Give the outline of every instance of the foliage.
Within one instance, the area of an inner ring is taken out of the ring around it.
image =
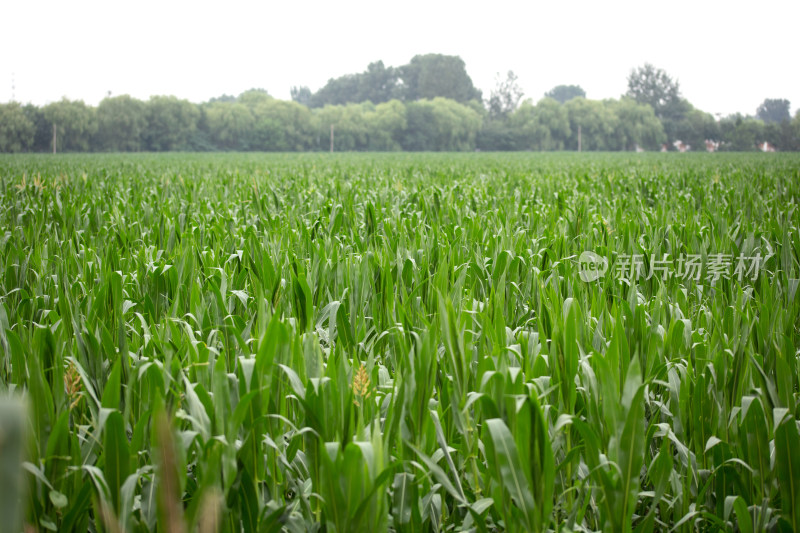
[[[517,81],[517,77],[512,70],[508,72],[505,80],[501,79],[498,74],[496,87],[492,92],[488,102],[489,117],[494,120],[505,119],[516,110],[524,94]]]
[[[656,150],[667,140],[662,124],[655,115],[653,108],[647,105],[638,103],[632,99],[624,97],[619,100],[608,100],[603,103],[617,116],[616,128],[614,134],[616,145],[613,149],[620,150],[633,150],[637,148]],[[702,141],[697,147],[704,149]]]
[[[27,151],[33,144],[35,132],[35,125],[29,118],[20,104],[15,102],[5,104],[0,104],[0,152],[16,153],[17,152]]]
[[[691,109],[691,105],[681,96],[679,83],[663,70],[655,67],[651,64],[645,63],[644,65],[632,70],[628,77],[628,90],[626,95],[640,103],[650,105],[663,125],[669,143],[679,139],[678,124],[682,122]]]
[[[47,105],[42,108],[43,116],[49,124],[52,133],[52,125],[56,125],[56,151],[88,151],[93,137],[97,129],[96,109],[88,106],[82,101],[73,101],[63,98],[62,100]]]
[[[709,140],[713,141],[722,139],[719,123],[708,113],[703,112],[690,106],[687,112],[681,120],[672,123],[674,128],[674,133],[677,139],[690,146],[692,150],[701,151],[705,150],[705,141]]]
[[[566,142],[570,135],[570,125],[567,110],[554,99],[546,97],[540,100],[535,106],[529,101],[524,102],[520,108],[513,116],[511,122],[513,127],[521,132],[524,139],[524,146],[529,149],[547,151],[564,149]]]
[[[446,98],[461,103],[466,103],[473,100],[481,101],[482,97],[481,92],[475,88],[471,79],[467,73],[464,61],[460,57],[438,54],[415,55],[408,64],[400,67],[400,76],[403,82],[404,90],[404,100],[408,102],[424,99]]]
[[[581,97],[582,98],[586,98],[586,92],[578,85],[558,85],[543,95],[546,98],[551,98],[562,104],[573,98]]]
[[[5,482],[2,505],[19,504],[28,530],[77,531],[709,531],[790,531],[799,529],[800,303],[800,216],[797,209],[800,160],[795,154],[640,155],[554,154],[80,155],[0,156],[0,223],[7,229],[0,242],[0,392],[22,397],[29,411],[21,468],[18,433],[4,430],[0,446],[0,480],[24,472],[28,497],[21,500]],[[614,275],[632,255],[641,255],[648,272],[663,255],[699,254],[704,265],[699,278],[655,273],[625,282]],[[762,257],[758,275],[709,277],[712,257]],[[581,279],[578,256],[587,249],[609,259],[609,274],[589,283]],[[440,121],[448,104],[432,100],[415,104]],[[0,407],[0,428],[11,428],[18,416]],[[589,102],[568,101],[576,120]]]
[[[461,151],[474,149],[476,136],[481,127],[482,120],[480,114],[471,108],[445,98],[435,98],[431,100],[421,100],[407,104],[407,131],[403,141],[403,148],[407,150],[422,151]]]
[[[208,105],[205,109],[205,118],[212,142],[222,150],[244,150],[248,148],[249,141],[253,137],[254,123],[254,118],[249,108],[244,104],[237,102],[226,103],[222,102],[216,102]]]
[[[376,104],[388,101],[403,96],[398,69],[391,67],[386,68],[381,60],[369,64],[365,72],[357,74],[350,74],[329,80],[326,85],[315,93],[311,94],[308,88],[293,88],[292,93],[293,100],[311,107],[322,107],[326,105],[341,105],[368,101]]]
[[[789,100],[783,99],[771,99],[767,98],[761,103],[757,109],[756,116],[764,122],[768,124],[773,123],[779,123],[788,122],[791,120],[790,109],[790,104]]]
[[[609,107],[600,101],[575,98],[564,104],[569,119],[571,135],[567,142],[567,148],[573,150],[578,149],[578,135],[580,126],[581,149],[586,151],[611,150],[618,149],[618,140],[613,137],[620,126],[619,119]]]
[[[252,110],[255,123],[253,127],[252,137],[247,145],[248,149],[268,151],[301,151],[310,149],[313,145],[313,141],[315,126],[314,119],[309,109],[297,103],[273,99],[269,99],[258,103]]]
[[[143,136],[148,125],[144,103],[127,95],[122,95],[115,97],[108,97],[101,101],[97,108],[97,119],[98,123],[97,138],[95,145],[104,150],[117,152],[126,151],[140,151],[143,147]]]
[[[752,151],[765,140],[782,152],[800,150],[798,119],[769,122],[735,115],[721,121],[695,108],[680,96],[679,85],[664,72],[648,64],[630,74],[628,94],[617,100],[586,100],[580,86],[557,86],[535,105],[530,101],[519,103],[523,93],[512,70],[499,83],[487,102],[482,102],[459,57],[433,54],[415,56],[408,65],[394,68],[375,61],[363,73],[334,79],[315,94],[306,87],[292,87],[292,102],[273,98],[263,89],[251,89],[236,96],[222,95],[199,105],[170,96],[154,96],[146,103],[126,95],[103,99],[96,109],[67,99],[40,108],[30,105],[7,104],[0,107],[0,152],[52,152],[53,124],[58,123],[58,151],[260,151],[271,152],[330,151],[331,127],[334,128],[334,151],[528,151],[577,150],[579,130],[582,150],[599,151],[659,150],[664,142],[671,151],[677,139],[694,151],[705,151],[707,139],[724,151]]]
[[[732,151],[753,151],[757,150],[757,144],[764,141],[764,125],[762,121],[749,117],[744,117],[738,114],[723,119],[720,123],[720,132],[723,142],[722,149]]]
[[[184,150],[189,147],[191,139],[197,129],[197,125],[201,115],[199,109],[187,100],[182,100],[172,96],[153,96],[146,103],[146,110],[148,127],[144,135],[145,146],[151,151],[171,151]]]

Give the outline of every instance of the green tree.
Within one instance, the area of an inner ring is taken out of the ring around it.
[[[407,104],[407,126],[403,140],[403,149],[414,151],[463,151],[474,150],[477,136],[482,124],[482,119],[480,113],[471,107],[446,98],[435,98],[431,100],[421,100]]]
[[[705,140],[720,140],[720,135],[719,126],[717,122],[711,114],[701,111],[690,106],[688,111],[682,119],[675,123],[675,136],[682,141],[690,146],[692,151],[705,151]]]
[[[379,61],[369,64],[367,70],[361,74],[360,81],[359,92],[356,100],[360,102],[369,101],[375,104],[384,103],[399,96],[399,79],[397,70],[392,67],[385,67],[382,61]]]
[[[551,98],[562,104],[563,104],[572,99],[577,97],[586,98],[586,93],[579,85],[559,85],[544,94],[545,98]]]
[[[355,102],[360,91],[359,86],[359,76],[356,74],[348,74],[337,78],[329,79],[325,86],[324,86],[311,96],[310,102],[310,106],[314,108],[323,107],[327,105],[343,105],[349,103]]]
[[[649,105],[654,109],[655,114],[662,123],[669,143],[678,139],[679,124],[691,109],[691,105],[681,96],[679,82],[671,78],[664,70],[657,68],[647,62],[644,66],[632,70],[628,78],[628,90],[626,95],[640,103]]]
[[[49,124],[49,128],[52,133],[52,125],[56,124],[57,138],[57,151],[88,151],[91,147],[93,137],[97,129],[96,109],[87,105],[81,100],[73,101],[63,98],[62,100],[49,104],[43,108],[43,115]]]
[[[128,95],[104,98],[97,107],[97,139],[93,146],[98,149],[112,151],[138,151],[142,149],[142,138],[147,125],[147,120],[144,102],[133,98]]]
[[[432,99],[438,97],[448,98],[457,102],[464,103],[474,100],[480,101],[482,96],[480,91],[474,87],[473,83],[466,70],[464,61],[460,57],[437,54],[415,55],[408,64],[400,68],[400,74],[404,87],[404,101],[412,101],[422,99]]]
[[[254,125],[250,148],[255,150],[266,151],[300,151],[312,148],[316,129],[313,115],[307,107],[295,102],[271,99],[262,102],[253,108]]]
[[[26,114],[24,110],[20,104],[16,102],[11,102],[7,104],[0,104],[0,152],[9,152],[13,153],[27,151],[32,147],[36,129],[34,124]]]
[[[568,114],[571,134],[566,144],[567,149],[576,150],[578,146],[579,127],[581,150],[588,151],[619,150],[623,148],[622,141],[616,134],[620,126],[620,120],[612,110],[601,101],[578,98],[574,98],[564,104]]]
[[[794,118],[791,123],[791,132],[793,140],[791,144],[791,150],[800,150],[800,109],[796,113]]]
[[[225,150],[248,150],[254,126],[254,119],[250,110],[246,105],[236,102],[232,103],[216,102],[205,107],[206,124],[211,142],[218,148]]]
[[[788,122],[791,120],[790,109],[790,101],[785,99],[770,99],[768,98],[763,101],[757,109],[756,116],[766,124],[775,123]]]
[[[313,95],[309,87],[305,86],[293,86],[290,90],[291,99],[296,102],[300,104],[305,106],[310,107]]]
[[[483,125],[476,139],[476,145],[480,150],[497,151],[506,151],[519,150],[521,141],[519,131],[511,126],[508,119],[518,107],[523,93],[517,82],[517,77],[513,71],[508,71],[505,79],[501,78],[499,72],[496,77],[496,86],[482,111]]]
[[[774,146],[780,151],[794,151],[799,148],[798,141],[800,138],[797,134],[792,122],[787,120],[779,123],[771,122],[764,125],[764,136],[765,140]]]
[[[535,105],[530,100],[526,100],[515,113],[511,116],[510,123],[514,131],[518,132],[518,149],[524,149],[542,151],[563,150],[566,142],[570,135],[570,126],[568,112],[559,102],[552,98],[547,97],[542,99]]]
[[[186,100],[182,100],[172,96],[152,96],[146,104],[146,114],[148,121],[148,126],[144,136],[144,141],[147,149],[153,151],[167,151],[186,150],[191,147],[191,141],[197,130],[198,122],[202,116],[198,106]]]
[[[505,80],[501,79],[498,74],[496,81],[496,87],[492,92],[488,102],[489,115],[491,119],[505,119],[516,110],[524,93],[517,82],[518,78],[513,71],[509,70]]]
[[[760,120],[750,117],[744,117],[740,114],[736,114],[723,119],[720,123],[720,130],[722,141],[721,149],[728,151],[753,151],[757,150],[757,144],[764,141],[764,123]]]
[[[52,151],[52,144],[53,130],[52,125],[46,118],[42,109],[29,103],[23,107],[23,111],[35,128],[34,138],[30,150],[37,152],[43,152]]]
[[[391,100],[375,106],[373,110],[367,112],[365,117],[368,131],[368,149],[375,151],[397,151],[402,149],[401,142],[407,125],[406,108],[400,100]]]
[[[662,125],[649,105],[641,104],[630,98],[624,97],[619,100],[606,100],[604,103],[617,118],[615,134],[616,139],[615,143],[617,149],[628,150],[633,150],[638,147],[653,150],[658,149],[662,143],[666,141],[666,136]]]
[[[334,126],[334,151],[363,151],[368,149],[369,137],[369,128],[366,118],[367,112],[374,110],[375,106],[368,102],[363,103],[351,103],[346,105],[326,106],[316,112],[317,123],[319,128],[320,149],[329,149],[330,127]]]
[[[251,89],[242,93],[237,97],[236,101],[245,105],[251,109],[260,104],[266,102],[273,100],[273,99],[265,89]]]
[[[432,151],[436,149],[435,146],[437,133],[434,121],[433,110],[428,101],[421,100],[414,102],[410,102],[406,104],[406,112],[407,126],[402,139],[402,148],[406,151]]]
[[[306,87],[292,88],[292,99],[299,102],[303,100],[311,107],[322,107],[326,105],[343,105],[349,103],[371,102],[376,104],[385,102],[400,95],[399,79],[397,70],[391,67],[386,68],[381,60],[369,64],[366,71],[362,73],[344,75],[337,78],[329,79],[325,86],[312,95]]]
[[[479,131],[476,138],[476,148],[482,151],[514,151],[524,149],[525,142],[521,137],[522,132],[512,126],[508,121],[484,119],[482,127]]]

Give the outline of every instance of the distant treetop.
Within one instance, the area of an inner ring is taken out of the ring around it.
[[[790,101],[786,99],[770,99],[768,98],[763,101],[761,105],[757,109],[756,116],[766,123],[779,123],[791,121],[790,108]]]
[[[464,61],[460,57],[437,54],[428,54],[414,56],[408,64],[398,67],[386,67],[382,61],[371,62],[364,72],[332,78],[324,86],[313,94],[308,87],[292,87],[291,96],[294,101],[315,108],[327,105],[339,105],[369,101],[376,105],[394,99],[406,102],[442,97],[465,103],[474,100],[481,101],[481,92],[474,85],[466,70]]]
[[[586,98],[586,93],[579,85],[558,85],[543,95],[548,98],[552,98],[562,104],[574,98],[579,97]]]

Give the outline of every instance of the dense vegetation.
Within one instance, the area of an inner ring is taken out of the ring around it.
[[[4,521],[20,507],[26,524],[55,531],[330,531],[765,531],[800,531],[799,351],[800,158],[792,154],[750,155],[425,154],[421,155],[175,155],[3,156],[0,161],[0,387],[28,399],[24,462],[27,495],[18,501],[2,478]],[[701,257],[697,279],[672,271],[625,281],[612,274],[637,256],[651,274],[664,255]],[[595,281],[582,281],[578,259],[585,250],[610,259],[609,272]],[[715,271],[717,254],[764,260],[744,276]],[[0,444],[0,478],[19,465],[7,432]],[[0,425],[13,418],[13,410],[0,406]]]
[[[330,151],[333,128],[333,151],[555,151],[559,150],[616,151],[675,149],[677,140],[697,151],[706,151],[706,141],[712,141],[719,151],[755,151],[760,143],[767,142],[779,151],[800,150],[800,115],[791,118],[789,101],[767,98],[753,117],[734,115],[721,120],[692,106],[681,94],[679,84],[662,71],[649,65],[633,70],[628,79],[628,90],[620,99],[591,100],[579,86],[557,86],[538,101],[525,99],[512,71],[486,99],[474,86],[460,57],[430,54],[414,57],[409,64],[394,68],[375,62],[362,73],[336,77],[315,93],[304,87],[292,89],[293,102],[274,99],[263,90],[249,90],[236,97],[224,95],[199,105],[170,96],[155,96],[144,102],[126,95],[105,97],[96,108],[65,99],[40,107],[16,103],[0,104],[0,152],[44,152],[53,150],[70,152],[209,151]]]

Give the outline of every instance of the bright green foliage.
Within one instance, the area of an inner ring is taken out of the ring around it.
[[[166,155],[4,156],[0,158],[0,393],[24,397],[30,415],[22,432],[19,411],[0,406],[0,479],[15,479],[22,454],[26,491],[0,483],[1,530],[12,503],[32,529],[46,531],[337,531],[788,531],[800,529],[799,382],[800,158],[790,154],[502,155],[460,154]],[[708,264],[697,281],[657,274],[626,283],[614,275],[625,255],[641,254],[647,262],[680,253],[764,258],[758,278],[730,276],[707,282]],[[407,106],[407,116],[392,102],[367,108],[376,119],[399,125],[429,113],[441,122],[463,122],[463,136],[439,140],[447,146],[468,142],[471,120],[434,99]],[[577,257],[587,249],[610,260],[608,273],[595,281],[581,281]],[[559,121],[581,123],[586,100],[571,99]],[[296,142],[302,142],[307,118],[287,108],[286,121],[298,123]],[[584,143],[599,148],[600,131],[583,121]],[[180,101],[153,99],[146,109],[180,109]],[[253,117],[273,101],[253,94]],[[176,147],[186,140],[183,130],[163,142]]]

